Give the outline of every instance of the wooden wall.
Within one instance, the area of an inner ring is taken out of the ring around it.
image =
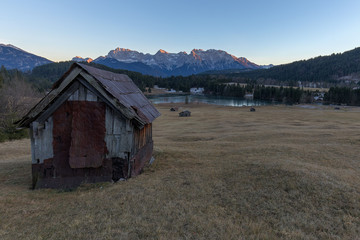
[[[114,110],[107,106],[106,109],[106,115],[105,119],[106,133],[105,141],[107,145],[108,153],[105,158],[117,158],[128,159],[128,153],[130,153],[132,148],[133,131],[133,127],[130,122],[130,121],[125,119],[118,114],[116,114]]]
[[[132,144],[133,144],[132,155],[136,154],[137,152],[147,144],[151,142],[152,142],[152,124],[146,124],[142,129],[134,128],[134,132],[133,136],[134,136]]]
[[[39,163],[43,163],[45,159],[53,158],[53,149],[52,145],[53,135],[53,121],[52,117],[49,117],[44,123],[34,122],[30,125],[31,148],[32,162],[34,164]]]

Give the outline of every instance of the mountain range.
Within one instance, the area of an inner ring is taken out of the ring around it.
[[[169,53],[161,49],[155,55],[141,53],[133,50],[121,48],[116,48],[115,50],[111,50],[106,56],[99,57],[92,61],[92,62],[110,67],[116,69],[122,69],[139,72],[143,74],[166,77],[172,75],[176,76],[179,75],[186,76],[208,71],[232,69],[240,69],[238,70],[250,69],[250,70],[269,67],[267,66],[260,66],[242,57],[238,58],[224,51],[211,49],[205,51],[201,49],[194,49],[188,54],[185,52],[173,53]],[[84,61],[89,62],[93,59],[87,58],[82,58],[78,56],[71,60],[79,62]]]
[[[166,77],[179,75],[186,76],[208,71],[229,70],[250,70],[266,68],[270,66],[260,66],[243,57],[239,58],[224,51],[211,49],[210,50],[194,49],[189,53],[184,52],[174,53],[167,52],[161,49],[154,55],[148,53],[146,54],[133,50],[122,48],[117,48],[112,50],[105,56],[100,56],[94,60],[90,58],[84,58],[77,56],[72,59],[72,61],[81,62],[92,62],[110,67],[116,69],[121,69],[138,72],[149,75]],[[8,69],[17,69],[23,71],[31,71],[34,67],[53,62],[52,61],[25,51],[12,45],[0,44],[0,66],[2,65]]]
[[[14,46],[9,44],[5,45],[6,44],[0,44],[0,66],[4,66],[7,69],[17,69],[23,71],[31,71],[34,67],[46,64],[53,62],[45,58],[32,54]]]
[[[199,73],[211,70],[240,69],[258,69],[263,67],[249,61],[243,57],[238,58],[222,50],[217,50],[211,49],[205,51],[201,49],[193,49],[189,54],[185,52],[171,53],[165,51],[161,49],[154,55],[146,54],[128,49],[121,48],[117,48],[111,51],[105,56],[96,58],[93,62],[117,69],[124,69],[156,76],[165,76],[163,77],[174,75],[174,76],[181,75],[185,76]]]

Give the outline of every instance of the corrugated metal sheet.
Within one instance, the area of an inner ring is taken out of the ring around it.
[[[147,123],[151,123],[154,119],[161,115],[157,110],[128,76],[123,74],[119,74],[103,70],[86,65],[82,64],[77,64],[85,70],[100,82],[107,92],[108,92],[114,97],[122,104],[126,107],[135,109],[139,117]]]

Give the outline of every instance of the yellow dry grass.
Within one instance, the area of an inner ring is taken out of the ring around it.
[[[193,112],[190,118],[179,118],[176,112],[169,112],[170,105],[157,105],[163,115],[154,122],[153,130],[156,161],[141,175],[125,182],[84,185],[71,192],[45,189],[29,190],[31,180],[29,139],[0,144],[0,239],[357,239],[360,234],[360,108],[345,108],[338,110],[328,107],[273,106],[257,107],[255,112],[249,112],[249,108],[234,108],[200,104],[176,105]]]

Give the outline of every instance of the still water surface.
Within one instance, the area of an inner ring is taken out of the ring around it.
[[[162,103],[185,103],[186,97],[188,97],[188,103],[196,103],[198,102],[218,105],[229,106],[239,107],[246,106],[261,106],[275,104],[268,101],[261,101],[241,98],[229,97],[220,96],[204,95],[154,95],[150,96],[146,96],[155,104]]]

